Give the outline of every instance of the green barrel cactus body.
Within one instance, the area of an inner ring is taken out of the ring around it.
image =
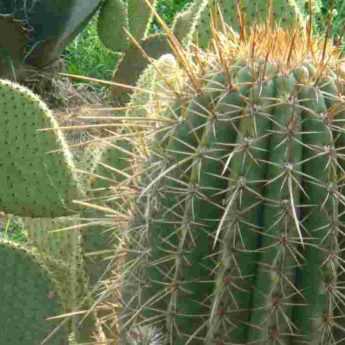
[[[340,277],[344,267],[341,257],[342,217],[343,144],[344,140],[343,119],[345,104],[341,97],[344,81],[338,71],[339,65],[330,48],[324,52],[329,59],[326,68],[319,62],[323,55],[323,42],[313,42],[308,46],[303,34],[297,40],[282,29],[255,29],[244,39],[239,40],[230,33],[221,36],[216,50],[194,53],[186,70],[185,90],[180,90],[163,113],[151,114],[160,124],[144,148],[150,152],[137,188],[138,196],[125,238],[129,247],[122,292],[123,306],[122,317],[123,339],[129,343],[130,335],[136,332],[162,334],[168,345],[273,344],[335,345],[345,340],[344,325],[343,289]]]
[[[189,31],[187,31],[184,39],[187,43],[197,41],[199,46],[206,47],[209,45],[212,37],[212,26],[219,30],[224,24],[228,25],[237,32],[249,27],[265,23],[267,18],[271,17],[274,23],[284,27],[290,27],[296,24],[302,28],[305,23],[305,10],[301,3],[294,0],[275,0],[269,1],[253,0],[242,0],[238,1],[234,0],[205,0],[201,2],[200,0],[195,0],[189,11],[194,11],[194,21],[193,25],[189,25]],[[176,26],[183,24],[183,18],[176,17],[177,23],[175,24],[176,30],[180,29]],[[189,18],[186,11],[186,19]],[[192,7],[198,6],[197,9]]]
[[[0,293],[2,298],[1,305],[1,313],[2,321],[0,327],[0,333],[1,341],[5,344],[21,345],[25,344],[30,345],[37,345],[45,341],[50,344],[54,345],[68,345],[68,331],[64,325],[60,326],[61,320],[47,320],[64,314],[64,310],[58,292],[57,286],[46,266],[38,259],[37,255],[10,242],[0,241],[0,259],[1,265],[0,270],[1,276]]]

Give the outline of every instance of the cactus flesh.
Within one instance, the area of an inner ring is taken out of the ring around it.
[[[151,114],[150,119],[157,118],[160,125],[144,149],[150,152],[149,160],[142,164],[143,174],[136,188],[139,192],[126,238],[129,247],[123,282],[122,298],[123,302],[122,320],[124,340],[129,326],[159,328],[168,345],[203,344],[284,344],[335,345],[345,340],[344,325],[343,283],[344,267],[340,242],[344,225],[342,219],[344,200],[341,193],[344,173],[344,131],[343,127],[345,104],[343,100],[344,80],[335,48],[300,33],[294,35],[282,29],[265,26],[249,30],[249,34],[240,38],[231,30],[214,36],[212,49],[185,54],[190,57],[185,63],[185,89],[175,93],[165,113]]]
[[[63,216],[75,213],[73,200],[80,198],[82,194],[75,172],[73,162],[57,124],[50,111],[42,101],[28,89],[17,84],[2,80],[0,80],[0,126],[2,133],[0,140],[1,147],[0,154],[0,185],[2,186],[0,194],[0,209],[5,212],[28,217],[54,217]]]
[[[2,344],[24,345],[37,345],[49,340],[49,344],[56,345],[68,345],[68,331],[64,325],[59,325],[61,320],[49,321],[48,318],[56,317],[63,314],[64,310],[61,303],[56,284],[48,270],[41,262],[36,255],[17,245],[9,242],[0,241],[0,259],[1,265],[0,269],[1,279],[0,289],[1,297],[1,315],[3,319],[0,326],[0,336]]]

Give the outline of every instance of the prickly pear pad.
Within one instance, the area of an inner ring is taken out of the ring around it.
[[[112,50],[115,52],[120,52],[128,47],[128,38],[126,30],[129,31],[128,18],[128,11],[126,2],[122,0],[107,0],[102,7],[98,19],[98,25],[97,23],[98,34],[102,42],[107,48]]]
[[[74,171],[74,167],[66,145],[56,122],[47,106],[35,95],[28,89],[8,81],[0,80],[0,184],[1,188],[0,195],[0,209],[5,212],[27,217],[54,217],[67,215],[73,213],[73,200],[80,198],[80,189]],[[45,131],[41,129],[50,129]]]
[[[54,330],[60,323],[56,321],[48,321],[47,318],[62,315],[64,312],[57,294],[55,285],[51,279],[50,274],[46,268],[36,259],[35,255],[31,253],[27,250],[15,244],[8,242],[0,241],[0,271],[1,279],[0,288],[1,302],[0,313],[2,320],[0,324],[0,338],[2,344],[23,345],[37,345],[42,343]],[[52,345],[68,345],[68,333],[63,326],[52,336],[48,343]]]

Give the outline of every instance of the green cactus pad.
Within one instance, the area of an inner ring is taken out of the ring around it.
[[[72,201],[81,198],[80,187],[74,172],[74,168],[70,154],[57,124],[47,106],[29,90],[16,84],[2,80],[0,84],[0,126],[2,133],[0,137],[0,184],[2,188],[0,195],[0,209],[5,212],[28,217],[55,217],[73,214],[75,207]]]
[[[143,55],[142,51],[135,45],[131,44],[124,56],[120,61],[113,75],[113,81],[128,86],[134,86],[141,74],[149,63],[149,62]],[[165,35],[158,34],[150,36],[139,42],[142,48],[150,58],[156,59],[163,55],[171,52],[170,46]],[[130,89],[114,85],[112,88],[112,96],[121,103],[125,103],[129,98],[128,94],[130,93]]]
[[[173,27],[173,31],[175,36],[182,42],[187,35],[193,30],[193,26],[198,22],[200,11],[205,7],[207,2],[204,0],[194,0],[189,6],[186,10],[182,12],[177,14],[174,20]]]
[[[60,217],[58,218],[23,218],[24,228],[28,234],[28,238],[32,245],[38,248],[39,251],[56,259],[64,261],[67,263],[72,263],[75,259],[76,249],[78,246],[78,242],[79,230],[77,225],[81,223],[78,218],[72,217]],[[62,230],[66,228],[73,228],[74,225],[76,230]]]
[[[1,311],[2,321],[0,325],[0,336],[2,344],[24,345],[36,345],[40,344],[46,339],[48,344],[57,345],[68,345],[68,334],[65,327],[57,328],[61,320],[49,321],[48,318],[55,317],[64,314],[64,309],[63,309],[54,283],[51,278],[51,275],[45,267],[34,255],[25,249],[9,242],[0,241],[0,273],[2,278],[0,284],[1,306]],[[56,329],[56,333],[51,333]],[[49,335],[51,337],[48,342]]]
[[[98,163],[95,167],[91,178],[89,194],[91,199],[91,203],[100,207],[108,208],[109,211],[118,212],[119,216],[125,212],[127,205],[123,199],[121,191],[123,187],[121,182],[126,180],[130,173],[132,155],[130,142],[123,140],[116,140],[115,138],[96,143],[100,152],[98,156]],[[93,288],[105,272],[110,261],[111,253],[114,249],[119,230],[119,226],[115,226],[105,218],[100,217],[101,212],[96,209],[92,209],[83,211],[83,216],[91,225],[82,230],[82,242],[84,257],[85,268],[89,278],[90,283]],[[116,217],[115,212],[112,216]]]
[[[41,261],[47,266],[59,284],[58,286],[60,294],[66,313],[75,313],[77,314],[70,318],[73,333],[76,340],[80,342],[88,342],[92,341],[92,333],[96,330],[94,315],[90,315],[80,325],[80,322],[84,315],[77,313],[81,310],[87,310],[91,305],[91,301],[85,298],[89,292],[88,279],[84,268],[84,264],[82,256],[81,229],[81,220],[77,217],[61,217],[57,218],[23,218],[24,228],[28,235],[28,245],[34,248],[39,253]]]
[[[106,0],[103,5],[101,9],[99,14],[97,27],[99,36],[103,44],[109,49],[115,52],[121,52],[127,48],[129,44],[128,36],[125,30],[129,31],[128,15],[128,11],[126,2],[122,0]]]
[[[133,37],[138,41],[145,38],[146,34],[149,29],[152,17],[151,10],[144,0],[128,0],[128,16],[130,32]],[[150,0],[151,5],[154,7],[157,1],[155,0]]]

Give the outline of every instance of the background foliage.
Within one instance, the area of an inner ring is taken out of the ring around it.
[[[96,78],[109,80],[110,79],[118,58],[118,56],[105,48],[98,39],[95,19],[88,26],[67,49],[65,53],[65,59],[68,73],[88,76]],[[331,8],[334,7],[333,15],[332,19],[333,33],[342,44],[343,40],[345,25],[345,1],[341,0],[321,0],[322,4],[322,18],[318,18],[319,23],[318,27],[320,31],[324,30],[324,25],[325,19]],[[160,0],[158,3],[158,12],[167,23],[171,24],[176,13],[184,9],[193,0]],[[160,31],[159,27],[156,21],[153,21],[151,31]]]
[[[88,26],[67,49],[65,53],[65,59],[68,73],[79,75],[83,75],[96,78],[109,80],[110,79],[116,63],[118,56],[105,48],[99,40],[97,35],[96,20],[92,20]],[[192,0],[160,0],[158,3],[158,12],[167,23],[171,24],[176,13],[186,7]],[[152,27],[152,31],[159,31],[159,27],[154,20]]]

